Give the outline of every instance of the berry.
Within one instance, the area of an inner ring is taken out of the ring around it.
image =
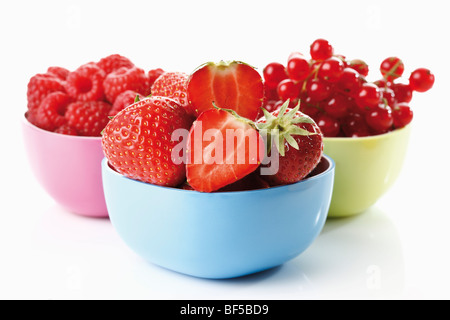
[[[47,73],[53,75],[59,79],[65,81],[70,72],[69,70],[62,67],[54,66],[53,67],[49,67],[47,70]]]
[[[148,87],[151,88],[156,79],[164,73],[166,72],[163,69],[159,68],[156,69],[153,69],[148,71]]]
[[[407,103],[398,103],[392,110],[393,120],[393,124],[395,128],[400,128],[404,127],[410,123],[412,121],[413,117],[413,112]]]
[[[311,44],[310,49],[310,54],[313,60],[321,61],[325,60],[329,58],[333,55],[333,48],[329,43],[327,40],[321,39],[317,39]]]
[[[369,127],[374,130],[376,134],[384,133],[391,129],[393,124],[393,120],[392,111],[390,107],[383,104],[381,104],[376,107],[365,114],[365,119]]]
[[[321,131],[325,137],[335,137],[339,134],[340,130],[340,126],[338,121],[334,118],[324,114],[321,114],[316,120],[316,122]]]
[[[381,89],[380,87],[381,98],[387,105],[392,106],[396,103],[395,94],[394,90],[393,90],[390,88],[386,87],[382,87]]]
[[[287,72],[285,66],[280,63],[274,62],[267,64],[266,66],[263,70],[263,75],[265,82],[268,86],[272,88],[276,88],[279,83],[283,80],[288,78]]]
[[[320,79],[312,79],[307,82],[306,86],[306,90],[308,95],[313,102],[319,102],[329,98],[332,93],[331,87],[327,82],[319,80]]]
[[[187,143],[187,151],[188,155],[186,169],[187,181],[195,190],[203,192],[214,192],[243,178],[257,169],[260,165],[264,152],[264,141],[254,126],[252,121],[241,117],[234,110],[210,109],[201,114],[193,124],[190,130]],[[207,133],[211,136],[206,138]]]
[[[257,126],[260,131],[265,130],[268,138],[273,136],[273,141],[280,156],[278,161],[279,169],[275,174],[271,175],[261,176],[272,185],[278,185],[294,183],[304,179],[317,165],[322,157],[323,149],[323,136],[317,124],[308,116],[299,111],[300,104],[293,109],[288,108],[290,102],[286,101],[281,108],[271,113],[265,111],[264,116],[257,121]],[[268,150],[273,151],[272,140],[268,139]]]
[[[413,92],[413,91],[410,85],[408,84],[398,83],[394,83],[391,88],[394,92],[395,99],[396,103],[401,103],[405,102],[408,103],[412,100]]]
[[[287,99],[293,100],[298,98],[300,94],[301,88],[301,84],[293,81],[294,80],[289,79],[285,79],[278,84],[277,88],[277,92],[280,99],[284,101],[289,100]]]
[[[402,61],[402,60],[397,57],[390,57],[383,60],[383,61],[380,66],[380,69],[381,73],[386,80],[391,81],[392,81],[402,76],[402,75],[404,71],[404,65]]]
[[[166,72],[158,77],[151,87],[151,92],[153,96],[162,96],[170,98],[174,100],[184,108],[189,114],[194,115],[194,111],[189,105],[187,97],[187,85],[188,75],[184,73],[180,72]]]
[[[334,118],[341,118],[346,116],[348,111],[348,106],[350,102],[348,98],[348,97],[345,96],[341,94],[336,94],[327,101],[325,103],[323,108],[326,113],[330,116]]]
[[[114,103],[115,100],[119,94],[127,90],[133,90],[143,95],[146,95],[148,88],[148,80],[147,75],[143,69],[136,67],[128,68],[122,67],[107,75],[103,83],[106,98],[110,103]]]
[[[432,88],[432,87],[434,83],[435,79],[434,75],[430,72],[430,70],[424,68],[421,68],[414,70],[411,74],[409,78],[409,83],[412,90],[419,92],[425,92]]]
[[[103,85],[103,81],[105,78],[105,72],[93,63],[83,65],[74,71],[69,73],[67,77],[65,86],[68,94],[74,99],[78,101],[98,101],[103,100],[104,96]]]
[[[105,73],[106,75],[123,67],[128,68],[133,68],[134,64],[127,58],[118,54],[113,54],[108,56],[101,59],[97,62],[97,66],[101,68]]]
[[[118,95],[115,100],[109,113],[109,117],[113,117],[122,110],[136,102],[135,101],[137,96],[140,101],[144,98],[140,94],[132,90],[127,90]]]
[[[116,171],[129,178],[157,185],[173,187],[178,186],[186,180],[185,169],[185,158],[178,162],[172,158],[172,149],[181,142],[172,140],[172,133],[178,129],[189,129],[192,122],[182,107],[171,99],[164,97],[151,97],[136,103],[132,106],[121,111],[107,124],[102,135],[102,142],[103,150],[110,164],[114,167]]]
[[[328,82],[333,83],[337,82],[341,77],[343,74],[344,69],[344,65],[341,59],[335,57],[331,57],[323,61],[318,70],[318,76],[319,78]]]
[[[197,68],[189,77],[187,87],[188,97],[189,103],[195,112],[196,116],[200,115],[202,112],[213,108],[213,101],[217,107],[235,110],[241,116],[253,120],[258,116],[264,97],[264,89],[263,80],[257,70],[249,65],[242,62],[236,61],[226,62],[222,61],[218,63],[209,62]]]
[[[41,128],[45,130],[52,131],[66,123],[66,118],[64,117],[67,107],[71,101],[71,99],[66,93],[60,92],[51,93],[43,99],[38,109],[36,115],[36,125]]]
[[[345,68],[343,71],[342,75],[337,83],[337,87],[341,90],[343,91],[350,96],[354,97],[359,91],[362,85],[362,82],[360,78],[360,74],[355,70],[351,68]]]
[[[357,113],[350,113],[342,122],[341,127],[343,132],[346,137],[352,137],[354,138],[359,137],[363,137],[371,135],[370,130],[364,118],[361,114]]]
[[[362,60],[358,59],[354,59],[349,62],[348,66],[358,72],[361,76],[366,77],[368,76],[369,70],[367,63]]]
[[[296,81],[302,81],[306,79],[310,72],[310,66],[308,61],[302,54],[298,53],[294,53],[290,55],[290,56],[287,63],[287,68],[286,66],[287,73],[290,79]]]
[[[111,105],[102,101],[78,101],[70,104],[67,108],[65,115],[68,125],[77,130],[78,134],[82,136],[100,136],[102,131],[109,120],[108,115],[111,109]]]
[[[78,135],[78,133],[76,129],[70,126],[66,123],[54,130],[55,134],[56,133],[67,135],[71,135],[76,136]]]
[[[366,110],[371,109],[375,107],[380,103],[381,95],[379,88],[374,84],[372,83],[364,83],[361,87],[358,93],[355,98],[355,101],[358,107],[362,110]]]
[[[65,92],[64,84],[60,79],[51,74],[37,74],[30,78],[27,89],[28,110],[33,113],[37,110],[42,100],[50,93],[58,91]]]

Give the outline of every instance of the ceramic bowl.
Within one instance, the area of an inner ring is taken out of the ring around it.
[[[411,128],[408,126],[401,129],[395,130],[385,134],[358,138],[324,138],[324,152],[334,160],[336,165],[335,180],[332,201],[330,206],[329,217],[343,217],[362,213],[377,202],[380,197],[392,186],[401,171],[407,150]]]
[[[238,277],[278,266],[297,256],[309,247],[320,233],[325,223],[331,198],[334,176],[334,161],[325,155],[313,176],[294,184],[258,190],[208,193],[157,186],[126,178],[111,168],[105,158],[102,163],[103,181],[107,206],[112,224],[126,244],[138,254],[148,261],[173,271],[197,277],[217,279]]]
[[[23,136],[31,168],[40,184],[55,201],[68,211],[85,216],[96,217],[108,217],[102,184],[101,167],[101,162],[104,156],[101,144],[101,137],[85,137],[64,135],[40,129],[32,124],[24,117],[22,122]]]

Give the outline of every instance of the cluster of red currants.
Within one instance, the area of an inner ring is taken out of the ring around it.
[[[381,63],[380,68],[382,79],[372,82],[366,80],[369,70],[368,66],[364,61],[357,59],[349,61],[343,56],[334,54],[334,49],[327,40],[317,39],[310,46],[310,59],[301,53],[295,52],[289,55],[286,66],[277,62],[269,63],[263,70],[266,91],[264,107],[269,111],[275,110],[284,102],[289,99],[292,106],[301,103],[301,111],[314,119],[326,137],[360,137],[380,134],[404,127],[412,121],[413,113],[409,105],[414,91],[419,92],[424,92],[430,89],[434,83],[434,76],[428,69],[422,68],[417,69],[412,72],[407,83],[401,83],[397,80],[402,76],[405,68],[402,60],[396,57],[389,57]]]

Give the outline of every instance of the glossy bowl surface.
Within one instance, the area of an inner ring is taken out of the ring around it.
[[[208,193],[156,186],[124,177],[111,168],[105,158],[102,163],[104,188],[107,205],[112,224],[126,244],[138,254],[150,262],[168,269],[193,276],[205,278],[230,278],[246,275],[274,267],[296,257],[310,246],[321,231],[325,222],[331,198],[334,176],[334,163],[329,157],[324,157],[321,162],[322,172],[300,182],[290,185],[258,190]]]
[[[401,171],[407,150],[411,128],[409,126],[380,135],[358,138],[324,138],[324,152],[334,160],[336,165],[335,180],[332,200],[328,217],[343,217],[358,214],[363,212],[376,203],[379,198],[392,186]]]
[[[82,137],[59,134],[43,130],[33,125],[24,117],[22,124],[23,137],[31,168],[40,184],[54,200],[68,211],[85,216],[96,217],[108,217],[102,182],[101,169],[101,162],[104,156],[101,144],[101,137]]]

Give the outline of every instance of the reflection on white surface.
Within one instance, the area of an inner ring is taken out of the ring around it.
[[[22,286],[28,289],[27,295],[44,298],[167,299],[306,299],[329,298],[376,298],[397,297],[401,295],[404,281],[404,266],[400,243],[395,228],[384,213],[374,208],[359,216],[336,220],[328,220],[323,231],[314,244],[301,255],[281,266],[259,273],[239,278],[219,280],[200,279],[173,272],[144,261],[127,247],[119,238],[108,219],[94,219],[82,217],[68,213],[55,204],[42,214],[31,230],[23,253],[31,263],[23,269],[27,271]]]

